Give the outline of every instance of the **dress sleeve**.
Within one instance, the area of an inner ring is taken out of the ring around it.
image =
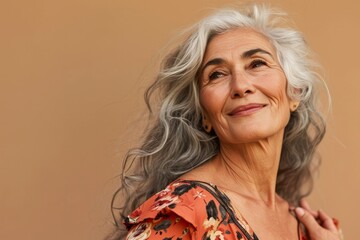
[[[194,232],[194,227],[188,222],[183,218],[172,212],[167,213],[158,215],[155,219],[148,218],[132,226],[128,233],[126,240],[168,240],[172,239],[183,240],[191,240]]]
[[[193,181],[188,182],[179,180],[170,184],[163,190],[148,199],[129,215],[125,218],[124,223],[128,230],[127,240],[176,240],[199,239],[255,239],[246,237],[248,232],[253,233],[247,223],[239,229],[236,223],[240,221],[231,216],[224,207],[208,188]]]
[[[195,216],[193,196],[193,186],[184,183],[174,182],[147,200],[142,204],[126,218],[124,223],[129,231],[127,238],[129,240],[143,240],[147,239],[156,240],[163,240],[178,239],[180,240],[191,239],[196,229],[197,225],[195,221]]]

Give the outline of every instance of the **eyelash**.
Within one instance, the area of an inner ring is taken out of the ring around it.
[[[266,65],[267,65],[265,61],[259,59],[255,59],[257,60],[252,61],[249,66],[251,67],[249,68],[256,68]],[[259,65],[260,63],[260,66]]]
[[[258,68],[262,66],[267,65],[265,61],[259,59],[255,59],[257,60],[253,60],[250,64],[249,67],[252,68]],[[212,72],[209,76],[209,80],[214,80],[219,78],[225,75],[226,74],[218,71],[214,71],[216,72]]]
[[[209,80],[214,80],[221,77],[222,76],[224,76],[225,74],[218,71],[214,71],[216,72],[212,72],[209,76]],[[221,76],[219,76],[220,74]]]

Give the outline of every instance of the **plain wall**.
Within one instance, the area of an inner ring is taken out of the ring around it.
[[[152,80],[157,69],[159,58],[165,52],[167,44],[182,30],[220,6],[231,6],[237,1],[193,0],[174,1],[170,0],[147,1],[78,0],[38,1],[40,0],[1,1],[0,6],[0,230],[0,239],[102,239],[111,227],[110,202],[113,193],[116,189],[123,155],[127,148],[136,142],[140,126],[146,118],[142,97],[144,89]],[[359,214],[360,192],[359,162],[360,106],[360,73],[359,58],[360,54],[359,3],[354,0],[333,1],[325,0],[272,0],[272,4],[288,12],[300,30],[304,33],[309,44],[316,53],[323,66],[325,75],[333,100],[333,112],[328,116],[329,123],[328,132],[320,150],[323,159],[320,174],[317,178],[314,191],[310,199],[314,208],[321,208],[341,220],[346,239],[357,239],[360,233],[356,218]]]

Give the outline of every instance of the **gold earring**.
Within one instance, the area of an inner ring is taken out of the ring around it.
[[[298,105],[299,104],[293,104],[292,107],[292,109],[290,110],[295,111],[297,109]]]
[[[211,130],[211,126],[208,125],[204,123],[203,125],[203,129],[207,132],[209,133]]]

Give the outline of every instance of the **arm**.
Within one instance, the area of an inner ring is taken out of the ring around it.
[[[333,219],[329,217],[326,213],[321,210],[317,211],[313,211],[305,200],[300,200],[300,206],[295,209],[296,214],[298,218],[304,225],[306,229],[311,240],[343,240],[341,230],[339,230]]]

